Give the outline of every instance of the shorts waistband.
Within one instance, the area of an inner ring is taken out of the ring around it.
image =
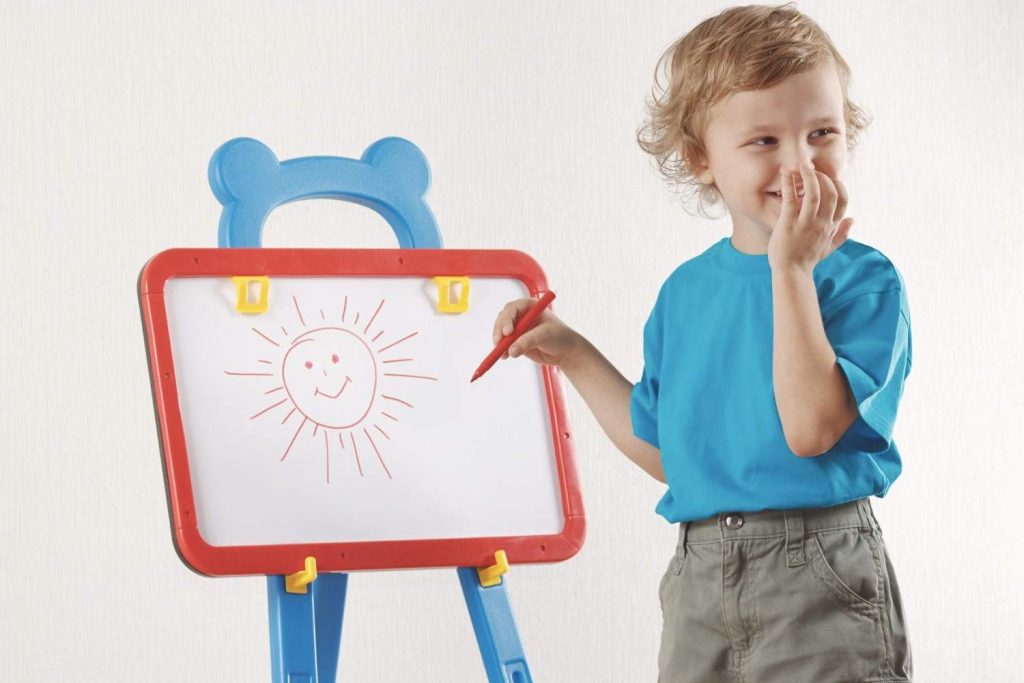
[[[859,528],[865,530],[881,530],[868,498],[862,498],[835,506],[820,508],[800,508],[784,510],[765,510],[750,512],[724,512],[708,518],[680,523],[680,533],[677,551],[685,552],[686,544],[717,542],[734,539],[800,535],[811,532],[845,528]]]

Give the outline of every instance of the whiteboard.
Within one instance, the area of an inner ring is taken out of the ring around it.
[[[167,272],[159,284],[170,360],[183,443],[180,464],[167,469],[169,479],[187,469],[193,524],[204,545],[214,548],[345,545],[350,553],[361,543],[497,538],[555,538],[566,532],[567,517],[581,512],[567,509],[562,442],[569,436],[563,413],[556,434],[551,391],[545,381],[545,369],[524,358],[500,361],[472,385],[468,379],[492,347],[493,320],[506,302],[532,294],[524,281],[514,275],[469,275],[468,308],[460,313],[439,311],[440,290],[431,275],[394,273],[270,275],[266,310],[257,314],[239,312],[239,292],[230,274],[202,276]],[[349,259],[371,250],[257,250],[261,252],[346,252]],[[206,266],[223,253],[249,250],[202,250]],[[407,250],[373,250],[403,252],[402,271],[417,270]],[[436,274],[461,275],[438,263]]]

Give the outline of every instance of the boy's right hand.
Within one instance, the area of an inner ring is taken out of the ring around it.
[[[502,356],[502,359],[524,355],[535,362],[547,365],[559,366],[575,351],[581,346],[582,336],[566,325],[548,309],[544,309],[534,326],[520,337]],[[521,298],[507,303],[499,313],[494,324],[492,336],[495,345],[505,336],[511,333],[516,322],[539,298]]]

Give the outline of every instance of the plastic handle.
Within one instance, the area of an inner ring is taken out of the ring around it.
[[[212,156],[208,171],[210,186],[223,208],[219,228],[219,247],[261,247],[263,226],[270,211],[283,204],[303,199],[324,198],[340,199],[369,207],[382,216],[394,231],[402,248],[442,248],[442,241],[435,219],[424,198],[430,182],[429,166],[423,153],[410,141],[397,137],[389,137],[378,140],[368,147],[360,159],[321,156],[297,158],[281,162],[267,146],[253,138],[235,138],[221,145]]]

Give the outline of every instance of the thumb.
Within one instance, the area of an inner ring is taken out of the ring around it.
[[[537,325],[520,336],[510,347],[508,351],[509,357],[515,358],[533,349],[541,344],[545,336],[545,331],[542,325]]]

